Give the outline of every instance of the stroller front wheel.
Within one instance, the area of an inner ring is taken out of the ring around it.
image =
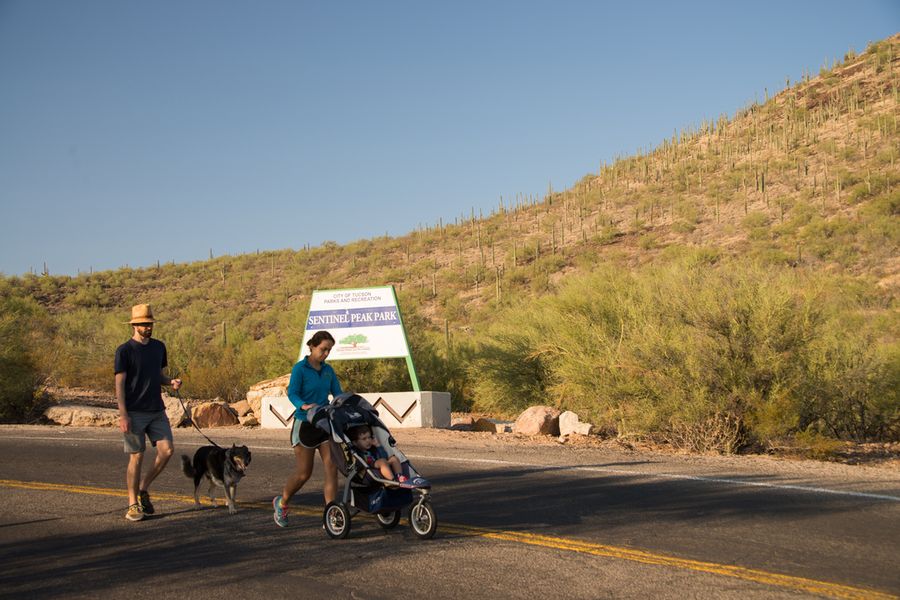
[[[349,535],[351,524],[351,517],[348,508],[342,503],[332,501],[326,507],[324,513],[324,524],[327,534],[333,539],[341,539],[345,538]]]
[[[429,501],[424,501],[413,505],[410,509],[410,525],[415,535],[421,539],[428,539],[434,536],[437,526],[437,521],[435,513]]]

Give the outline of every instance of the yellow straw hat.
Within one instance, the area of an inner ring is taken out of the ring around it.
[[[132,317],[129,322],[130,324],[145,323],[154,323],[155,321],[153,317],[151,306],[148,304],[139,304],[132,307],[131,312]]]

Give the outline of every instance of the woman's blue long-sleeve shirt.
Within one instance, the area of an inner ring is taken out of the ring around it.
[[[306,420],[308,412],[300,407],[305,404],[328,405],[328,395],[338,396],[342,393],[342,389],[334,371],[328,364],[322,363],[320,371],[316,370],[310,366],[306,357],[295,364],[292,370],[287,392],[290,401],[295,407],[295,419]]]

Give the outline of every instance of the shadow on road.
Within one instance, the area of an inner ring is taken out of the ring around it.
[[[334,581],[353,581],[354,568],[389,557],[397,562],[468,537],[441,531],[440,523],[544,534],[716,562],[884,589],[900,588],[892,558],[898,555],[897,507],[881,501],[797,491],[686,480],[669,480],[640,475],[587,472],[565,467],[512,467],[470,470],[416,464],[434,483],[434,504],[439,523],[437,539],[420,543],[402,526],[386,533],[369,517],[355,517],[349,540],[331,541],[320,528],[320,517],[296,513],[288,530],[275,527],[270,510],[247,505],[267,506],[283,480],[285,457],[260,455],[256,478],[240,488],[238,516],[230,516],[223,508],[195,510],[192,505],[171,501],[157,502],[159,516],[142,523],[125,523],[121,498],[75,496],[72,518],[33,519],[4,524],[0,547],[0,597],[65,598],[92,596],[143,598],[181,596],[180,590],[197,587],[199,592],[183,596],[205,598],[202,586],[239,591],[265,582],[284,587],[284,595],[303,596],[304,589],[341,597],[346,590]],[[321,481],[319,472],[294,502],[308,508],[321,507]],[[161,482],[161,489],[184,492],[186,485],[182,476],[171,471]],[[588,469],[632,466],[627,462],[582,465]],[[725,477],[752,482],[767,479],[738,474]]]
[[[57,531],[59,527],[44,522],[64,519],[47,519],[8,525],[27,526],[14,541],[0,541],[0,598],[60,598],[93,597],[154,598],[166,597],[210,598],[232,588],[242,598],[240,591],[255,588],[271,593],[273,582],[285,581],[282,597],[302,597],[314,588],[313,597],[345,597],[346,589],[340,580],[329,581],[329,563],[341,565],[336,571],[388,554],[400,557],[423,544],[400,529],[384,532],[373,519],[355,519],[352,541],[335,541],[326,537],[317,518],[297,515],[289,529],[277,529],[267,511],[244,508],[233,517],[223,509],[170,509],[172,503],[156,502],[159,514],[138,523],[125,522],[119,507],[106,518],[77,525],[77,519],[69,519],[65,534]],[[44,527],[35,528],[32,523],[45,523]]]

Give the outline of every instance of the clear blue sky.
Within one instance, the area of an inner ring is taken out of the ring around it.
[[[206,259],[211,248],[217,256],[408,233],[419,225],[495,207],[499,198],[565,188],[604,162],[657,144],[673,131],[737,109],[824,64],[900,30],[899,1],[617,2],[529,1],[270,1],[0,0],[0,272],[9,276],[43,268],[45,260],[52,274]]]

